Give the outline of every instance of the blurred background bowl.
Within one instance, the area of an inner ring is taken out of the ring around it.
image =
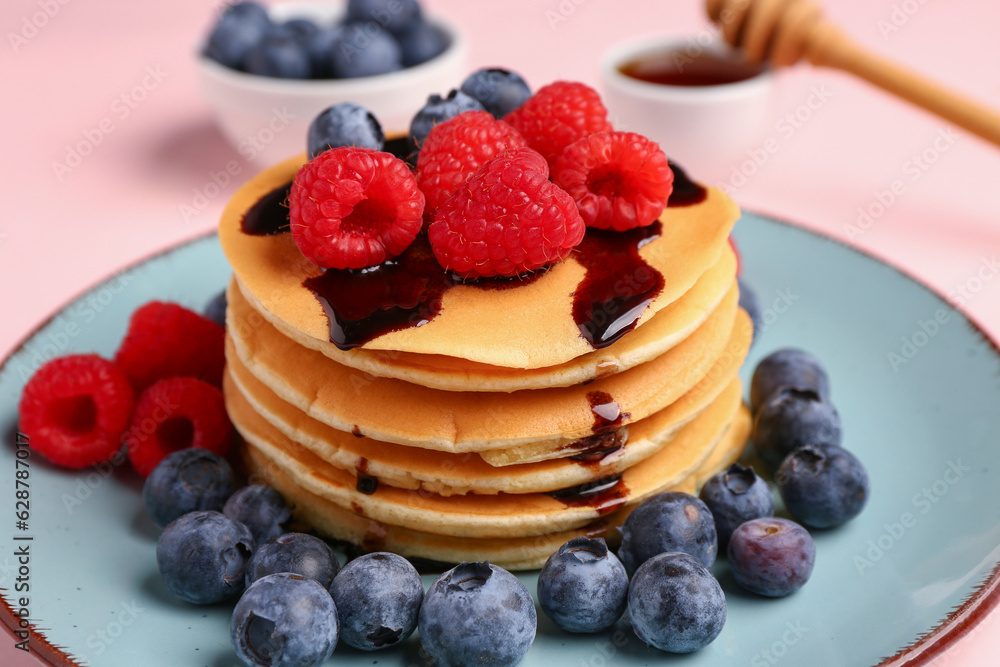
[[[466,74],[467,45],[460,31],[436,17],[426,16],[426,20],[443,32],[449,45],[441,54],[421,64],[382,75],[346,79],[308,80],[285,79],[255,75],[231,69],[198,53],[198,64],[203,92],[224,135],[239,152],[259,166],[266,166],[305,151],[308,126],[319,112],[338,102],[354,102],[368,108],[379,120],[386,135],[408,132],[410,120],[432,93],[446,94],[453,88],[457,88]],[[320,23],[331,24],[344,15],[345,5],[341,2],[288,2],[268,6],[268,13],[274,21],[283,21],[293,18],[308,18]]]

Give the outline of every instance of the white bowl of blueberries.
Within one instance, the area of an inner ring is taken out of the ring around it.
[[[232,4],[219,16],[200,48],[199,67],[203,90],[225,136],[246,160],[268,165],[303,151],[302,138],[312,120],[325,108],[341,102],[354,102],[374,112],[388,133],[405,132],[413,115],[424,105],[429,91],[446,91],[455,86],[465,72],[467,48],[460,32],[438,18],[425,16],[417,0],[347,0],[343,2],[283,2],[266,7],[254,1]]]

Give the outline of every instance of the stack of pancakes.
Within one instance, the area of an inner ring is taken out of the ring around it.
[[[703,197],[665,210],[655,231],[636,246],[644,282],[657,273],[663,280],[628,314],[588,312],[592,319],[621,319],[626,324],[606,341],[593,344],[582,328],[573,297],[608,266],[587,266],[579,252],[529,280],[483,285],[453,281],[439,296],[432,313],[347,345],[333,333],[341,319],[307,285],[323,272],[300,255],[289,233],[256,234],[244,232],[244,217],[262,200],[277,200],[304,160],[301,156],[260,174],[232,197],[220,223],[220,240],[235,273],[228,294],[225,395],[230,415],[243,440],[241,454],[250,474],[280,491],[294,506],[296,515],[323,534],[374,550],[446,562],[487,560],[510,569],[538,568],[564,541],[581,534],[613,537],[632,506],[665,489],[694,492],[703,481],[740,457],[750,425],[737,373],[749,348],[753,326],[738,305],[735,255],[726,241],[739,210],[722,191],[709,187]],[[620,277],[604,291],[629,297],[630,282]],[[338,289],[353,290],[349,278]]]

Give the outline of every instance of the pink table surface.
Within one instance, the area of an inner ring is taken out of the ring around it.
[[[80,291],[139,258],[212,229],[229,194],[254,171],[246,164],[235,182],[190,220],[181,215],[213,173],[238,156],[217,132],[198,88],[192,52],[220,1],[135,2],[124,0],[4,0],[0,15],[5,43],[0,48],[2,87],[0,202],[0,356],[9,353],[31,330]],[[964,309],[996,337],[1000,339],[1000,286],[995,261],[1000,249],[1000,149],[959,131],[945,150],[934,150],[934,141],[947,125],[844,75],[802,67],[781,73],[777,121],[806,102],[812,86],[825,86],[831,95],[733,195],[743,207],[785,218],[851,243],[912,273],[943,294],[965,290]],[[500,65],[521,71],[535,87],[560,77],[598,84],[598,55],[613,43],[642,34],[691,35],[708,27],[698,1],[526,0],[487,2],[425,0],[427,10],[447,15],[468,33],[472,66]],[[986,0],[842,0],[828,3],[828,14],[862,43],[1000,109],[1000,53],[995,42],[1000,4]],[[995,665],[1000,642],[1000,613],[994,613],[934,665]],[[100,126],[108,118],[112,129],[69,173],[55,169],[70,149]],[[906,190],[863,230],[857,224],[859,209],[869,208],[896,179],[905,180]],[[25,657],[0,635],[0,664],[38,664]],[[121,97],[145,80],[146,99],[127,105]],[[934,163],[919,168],[913,157],[936,151]]]

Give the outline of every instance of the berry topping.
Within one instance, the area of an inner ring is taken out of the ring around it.
[[[291,518],[290,507],[280,493],[269,487],[258,484],[252,484],[238,490],[226,501],[222,511],[225,515],[246,525],[253,535],[256,544],[261,544],[282,534],[282,525]]]
[[[815,528],[830,528],[842,525],[859,514],[865,506],[870,492],[868,475],[860,461],[848,451],[836,446],[819,447],[815,446],[804,446],[790,453],[777,471],[775,478],[786,507],[793,517],[805,525]]]
[[[830,389],[827,374],[819,360],[810,353],[795,348],[785,348],[768,355],[757,366],[752,377],[750,396],[752,409],[755,414],[764,402],[776,391],[782,388],[789,387],[805,390],[812,390],[825,400],[830,399]]]
[[[166,526],[158,541],[156,552],[158,566],[164,583],[169,590],[182,600],[195,604],[210,604],[238,596],[244,590],[244,569],[254,546],[253,538],[246,527],[218,512],[210,511],[193,511],[185,514]]]
[[[452,90],[446,98],[436,94],[430,95],[425,104],[412,119],[409,134],[409,145],[413,154],[411,160],[413,164],[417,163],[420,150],[430,132],[434,126],[467,111],[484,111],[483,106],[475,99],[458,90]]]
[[[521,132],[531,147],[541,153],[551,165],[565,148],[576,141],[595,133],[612,131],[613,127],[607,118],[607,112],[598,93],[587,85],[578,82],[558,81],[541,88],[518,108],[505,116],[505,120]]]
[[[397,39],[402,51],[402,61],[404,67],[411,67],[427,61],[444,52],[449,43],[446,35],[438,28],[423,20],[418,20],[403,31],[396,34]]]
[[[225,363],[224,352],[224,329],[214,322],[176,304],[153,301],[139,308],[132,314],[127,332],[113,360],[129,379],[137,394],[159,379],[182,376],[198,378],[220,387]]]
[[[824,400],[815,391],[792,388],[784,388],[771,395],[767,401],[759,407],[753,426],[752,437],[754,447],[761,459],[773,469],[777,468],[790,452],[807,445],[825,446],[830,445],[840,445],[842,440],[842,427],[840,417],[832,404]]]
[[[649,559],[636,571],[629,587],[628,602],[630,618],[637,636],[649,645],[670,653],[688,653],[699,650],[712,642],[723,629],[727,616],[725,596],[718,582],[700,561],[687,553],[666,552]]]
[[[464,93],[476,99],[492,114],[499,119],[521,106],[531,95],[531,89],[521,76],[514,72],[498,68],[483,68],[472,73],[461,85],[460,90]]]
[[[711,566],[717,555],[717,537],[714,519],[706,504],[694,496],[679,492],[663,492],[641,502],[629,516],[621,528],[622,540],[619,555],[628,572],[634,572],[646,561],[658,554],[665,552],[683,552],[692,555],[707,567]]]
[[[199,510],[219,511],[235,489],[233,472],[227,461],[216,453],[201,448],[191,448],[173,452],[165,457],[152,471],[145,482],[142,493],[144,504],[156,524],[163,527],[188,512]]]
[[[52,463],[69,468],[82,468],[109,460],[121,449],[122,437],[131,416],[134,403],[134,393],[125,375],[112,363],[96,355],[73,355],[50,360],[36,371],[24,388],[19,405],[19,429],[31,438],[32,448],[42,454]]]
[[[244,68],[251,74],[289,79],[308,79],[311,75],[310,59],[306,48],[296,32],[283,26],[277,26],[269,29],[255,45],[248,51],[244,60]]]
[[[335,78],[353,78],[373,76],[399,70],[402,66],[402,52],[398,43],[392,35],[382,30],[372,31],[370,22],[346,23],[331,51],[331,66]]]
[[[815,559],[815,545],[810,535],[802,526],[783,518],[759,518],[744,523],[734,530],[729,543],[727,557],[731,572],[737,584],[750,592],[769,597],[781,597],[791,594],[803,586],[811,575]]]
[[[339,625],[337,610],[328,592],[315,581],[290,573],[277,573],[261,579],[248,588],[236,605],[230,623],[230,639],[240,660],[247,666],[272,667],[317,667],[328,660],[337,645]]]
[[[665,155],[658,145],[639,134],[623,132],[599,132],[578,140],[568,146],[558,155],[552,170],[552,180],[574,198],[583,219],[588,226],[619,231],[649,225],[661,215],[672,190],[673,172]]]
[[[419,612],[419,635],[422,646],[435,663],[442,666],[479,665],[494,667],[514,667],[525,657],[535,637],[537,620],[534,603],[523,583],[508,571],[487,562],[465,562],[446,572],[436,579],[426,594]]]
[[[434,254],[444,268],[466,278],[521,275],[561,260],[584,238],[585,226],[571,197],[548,180],[547,166],[539,154],[530,149],[520,149],[488,160],[467,180],[466,185],[449,198],[439,210],[428,232]]]
[[[544,613],[559,627],[565,631],[579,633],[595,633],[608,629],[622,616],[627,605],[628,587],[628,576],[624,567],[615,555],[608,550],[605,540],[580,537],[569,541],[548,559],[538,577],[538,599]]]
[[[734,462],[729,469],[710,478],[704,485],[699,496],[712,513],[715,522],[719,548],[720,552],[725,550],[733,530],[745,521],[773,515],[773,498],[768,484],[751,469]]]
[[[366,108],[352,102],[344,102],[329,107],[319,114],[310,124],[307,137],[307,147],[310,160],[330,148],[352,146],[380,151],[383,149],[385,140],[381,126],[373,114]]]
[[[431,220],[440,207],[485,161],[505,151],[528,147],[520,134],[505,122],[497,120],[486,111],[468,111],[460,114],[435,126],[429,134],[420,152],[416,175],[418,185],[426,197],[425,216]]]
[[[403,252],[412,242],[422,227],[424,197],[407,165],[391,154],[361,148],[341,147],[326,151],[302,167],[296,176],[289,195],[291,230],[295,243],[304,256],[322,268],[353,269],[375,266]]]
[[[324,588],[328,588],[339,570],[339,561],[328,544],[319,538],[303,533],[286,533],[259,545],[249,560],[246,571],[246,580],[247,586],[268,575],[283,572],[289,572],[318,581]]]
[[[365,555],[350,561],[336,577],[330,589],[341,621],[341,640],[354,648],[370,651],[386,648],[406,640],[417,627],[419,610],[425,592],[418,571],[405,559],[393,553],[378,552]]]
[[[129,457],[135,470],[142,476],[148,476],[165,457],[175,451],[191,447],[205,449],[224,456],[228,451],[232,439],[233,429],[225,408],[224,399],[220,390],[213,386],[193,378],[170,378],[156,383],[144,391],[137,400],[131,423],[125,437]]]

